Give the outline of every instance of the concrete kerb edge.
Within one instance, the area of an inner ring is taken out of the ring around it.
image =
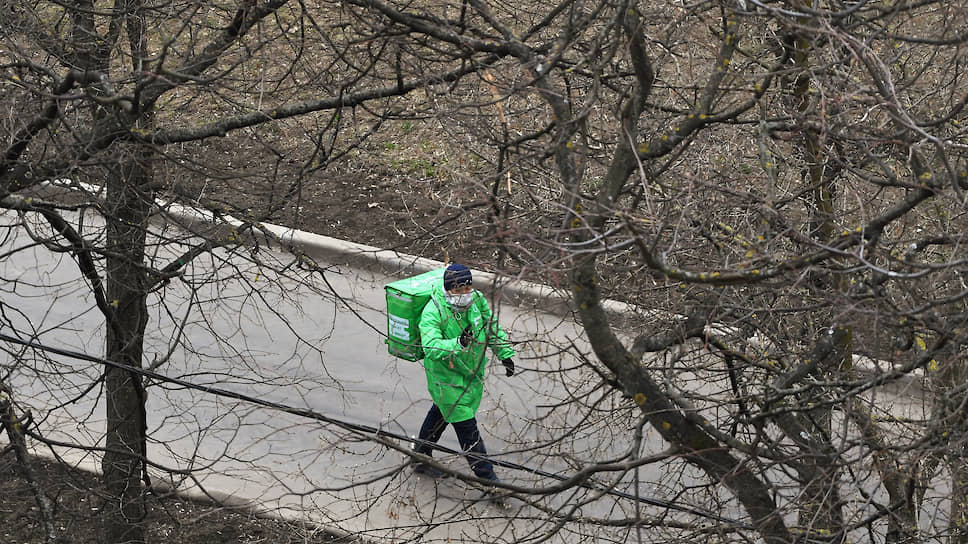
[[[298,248],[310,255],[330,263],[352,265],[366,270],[404,277],[425,272],[447,266],[444,262],[375,247],[271,224],[263,224],[264,228],[293,248]],[[556,315],[569,315],[573,313],[569,294],[564,290],[546,285],[478,270],[473,270],[475,287],[497,297],[500,302],[508,302],[514,305],[541,310]],[[603,300],[602,304],[609,313],[616,315],[627,315],[631,313],[642,313],[642,309],[629,304],[613,300]]]
[[[343,260],[345,264],[385,273],[394,273],[403,276],[417,274],[445,266],[443,262],[378,248],[280,226],[265,224],[266,229],[293,246],[319,255],[329,262]],[[545,285],[517,279],[512,279],[492,273],[474,270],[475,287],[484,290],[488,290],[501,301],[505,301],[520,307],[533,308],[560,316],[574,314],[568,293]],[[630,304],[605,298],[601,303],[607,313],[613,318],[626,318],[633,316],[669,321],[685,320],[687,316],[654,310],[649,310]],[[890,362],[873,360],[867,357],[854,354],[853,365],[863,372],[878,373],[894,367]],[[706,327],[712,333],[731,333],[730,327],[715,322]],[[910,378],[917,380],[924,377],[918,368]]]
[[[256,499],[249,499],[228,493],[210,489],[205,490],[180,488],[167,476],[152,474],[150,492],[158,497],[173,496],[186,501],[213,506],[265,519],[313,525],[324,532],[336,542],[371,544],[366,538],[324,523],[299,515],[296,510],[267,508]],[[81,456],[61,451],[56,455],[52,454],[49,448],[38,450],[30,447],[32,456],[61,461],[75,469],[99,475],[103,474],[99,463],[91,460],[87,452]]]
[[[443,267],[443,262],[272,224],[262,222],[261,226],[276,239],[263,236],[260,242],[265,244],[280,243],[288,250],[302,252],[311,258],[337,265],[353,266],[364,270],[394,276],[404,277]],[[563,289],[481,271],[474,271],[475,286],[496,298],[498,303],[506,302],[522,308],[534,309],[560,316],[575,316],[569,294]],[[219,226],[214,223],[214,216],[211,212],[184,205],[158,202],[159,207],[167,211],[162,217],[191,232],[192,227],[202,224],[215,231]],[[604,299],[601,305],[612,318],[627,318],[633,316],[669,321],[684,320],[686,316],[644,308],[611,299]],[[884,368],[894,368],[890,361],[873,361],[865,357],[854,355],[854,364],[866,372],[882,372]],[[57,182],[45,185],[58,191],[74,191],[73,187]],[[709,324],[709,332],[720,332],[730,328],[719,324]],[[226,215],[227,222],[237,227],[244,222]],[[85,190],[96,192],[99,188],[84,186]]]
[[[264,235],[259,237],[259,244],[280,244],[288,251],[304,254],[313,260],[339,266],[349,266],[370,272],[378,273],[400,278],[418,274],[447,266],[444,262],[331,237],[267,223],[261,223],[260,228],[271,234],[271,238]],[[475,287],[497,297],[499,301],[560,315],[571,314],[570,299],[562,290],[524,280],[514,279],[483,271],[473,270]],[[201,224],[211,228],[212,215],[207,212],[183,206],[170,206],[166,214],[178,227],[190,229]],[[622,304],[608,301],[607,306],[614,312],[629,311]],[[229,218],[229,222],[239,227],[243,222]]]
[[[271,234],[275,241],[264,235],[258,241],[264,244],[281,243],[286,250],[302,252],[311,258],[337,265],[353,266],[364,270],[402,278],[445,266],[444,262],[375,247],[268,223],[261,223],[260,227]],[[498,303],[507,302],[519,307],[534,309],[561,316],[570,316],[574,314],[569,293],[563,289],[482,271],[474,271],[475,287],[496,298]],[[164,220],[190,232],[204,224],[209,235],[226,236],[230,233],[221,231],[226,226],[217,224],[213,213],[202,209],[175,203],[158,201],[157,206],[165,212],[159,216]],[[622,302],[605,299],[601,304],[609,314],[617,318],[644,314],[667,320],[685,319],[684,317],[664,312],[651,311]],[[65,180],[56,180],[41,184],[42,194],[71,193],[81,189],[93,194],[101,193],[102,187]],[[228,224],[238,228],[244,221],[226,215]]]
[[[299,249],[312,258],[328,260],[338,265],[351,265],[368,271],[403,277],[420,273],[445,266],[442,262],[267,223],[261,225],[290,250]],[[499,303],[506,301],[517,306],[536,309],[561,316],[574,314],[568,294],[564,290],[522,280],[498,276],[488,272],[474,271],[475,286],[496,297]],[[216,227],[212,212],[178,204],[159,202],[159,207],[166,210],[164,218],[189,231],[200,223],[212,229]],[[685,319],[685,316],[642,308],[622,302],[606,299],[601,303],[611,317],[635,316],[670,321]],[[869,372],[880,372],[894,367],[889,361],[876,361],[854,355],[854,364]],[[42,184],[42,188],[55,192],[74,192],[79,185],[69,180],[57,180]],[[79,184],[86,191],[97,194],[99,187]],[[723,330],[722,325],[710,324],[709,331],[716,332]],[[236,226],[243,225],[242,221],[227,216],[227,220]],[[916,379],[923,379],[923,372],[915,375]],[[263,238],[262,243],[276,242]]]

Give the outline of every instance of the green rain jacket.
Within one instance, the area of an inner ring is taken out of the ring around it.
[[[423,361],[430,395],[448,423],[459,422],[474,418],[481,401],[487,360],[486,351],[488,347],[501,360],[515,356],[504,330],[498,325],[484,296],[475,291],[473,301],[469,307],[459,312],[446,302],[443,288],[441,283],[432,290],[431,299],[424,307],[419,324],[422,344],[425,356]],[[460,346],[459,339],[462,332],[470,323],[476,338],[466,347]]]

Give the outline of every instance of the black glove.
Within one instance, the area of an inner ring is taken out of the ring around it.
[[[462,332],[459,338],[459,342],[462,347],[467,347],[470,343],[474,336],[469,324]]]
[[[501,361],[504,366],[506,370],[506,374],[509,378],[514,375],[515,368],[514,363],[512,358],[508,358]]]

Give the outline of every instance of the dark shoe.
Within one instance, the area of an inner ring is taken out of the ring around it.
[[[510,505],[509,498],[503,494],[503,491],[492,490],[485,493],[486,500],[496,507],[502,509],[509,509]]]
[[[414,465],[414,472],[423,475],[436,479],[444,478],[448,475],[443,471],[426,463],[419,462]]]
[[[484,493],[484,498],[493,505],[504,510],[510,508],[510,504],[508,499],[503,490],[497,489],[489,486]],[[500,483],[499,478],[494,474],[489,480],[495,483]]]

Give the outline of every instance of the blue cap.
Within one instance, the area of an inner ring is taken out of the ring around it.
[[[472,285],[472,279],[471,272],[465,265],[457,263],[452,263],[444,272],[444,289],[448,291],[461,286],[468,285]]]

